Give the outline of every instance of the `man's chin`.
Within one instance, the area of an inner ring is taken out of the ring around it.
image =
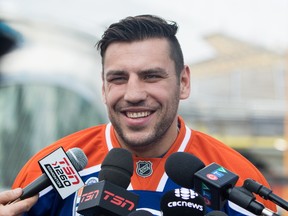
[[[146,140],[139,140],[139,138],[137,139],[131,139],[127,140],[127,138],[125,142],[127,146],[127,147],[135,149],[141,149],[146,148],[152,145],[153,143],[150,142]]]

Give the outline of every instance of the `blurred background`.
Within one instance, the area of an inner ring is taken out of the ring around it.
[[[288,196],[288,92],[288,0],[204,0],[164,0],[126,1],[107,0],[103,1],[83,0],[0,0],[0,184],[0,190],[10,187],[15,177],[25,162],[38,151],[58,139],[75,131],[108,121],[105,109],[101,100],[101,67],[100,56],[94,46],[109,24],[130,15],[147,14],[155,14],[177,22],[179,26],[178,38],[182,46],[186,63],[190,65],[192,73],[192,89],[190,99],[182,102],[179,111],[191,127],[214,136],[241,153],[259,168],[269,181],[275,193],[287,200]]]

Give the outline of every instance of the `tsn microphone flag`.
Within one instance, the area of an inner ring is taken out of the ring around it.
[[[215,163],[209,165],[198,171],[194,175],[194,183],[195,191],[201,194],[205,201],[207,207],[209,207],[215,210],[221,210],[228,199],[227,189],[234,187],[239,177],[235,174]]]
[[[63,199],[64,199],[79,189],[84,186],[84,184],[80,176],[75,168],[69,159],[69,158],[65,152],[62,147],[60,147],[39,161],[40,166],[43,171],[51,181],[54,187],[61,197]]]
[[[139,196],[138,195],[128,191],[123,188],[116,185],[105,180],[89,185],[85,186],[83,190],[77,212],[82,215],[89,216],[101,215],[105,215],[126,216],[135,210],[138,203]]]

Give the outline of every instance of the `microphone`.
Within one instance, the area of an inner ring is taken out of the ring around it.
[[[212,211],[206,214],[205,216],[229,216],[227,214],[221,211],[217,210],[213,211]]]
[[[109,152],[104,159],[101,165],[101,169],[98,176],[99,180],[99,181],[106,180],[113,184],[120,186],[118,187],[126,188],[129,186],[131,179],[132,174],[133,176],[133,170],[134,170],[132,154],[128,151],[124,149],[120,148],[114,148],[109,151]]]
[[[43,173],[43,174],[24,188],[23,187],[23,192],[19,199],[15,200],[14,202],[20,199],[22,200],[31,197],[35,195],[52,184],[51,180],[49,179],[46,173]],[[66,152],[68,158],[76,170],[77,172],[82,170],[87,164],[88,160],[84,152],[79,148],[72,148]],[[64,172],[62,169],[58,169],[57,172],[61,172],[61,177],[64,178],[64,177],[68,179],[68,178],[73,175],[67,175],[67,172],[65,174],[65,170],[69,172],[68,174],[72,174],[72,170],[73,171],[71,167],[64,167]],[[57,150],[62,149],[61,147]],[[59,158],[58,156],[57,161]],[[54,151],[55,152],[58,150]]]
[[[167,166],[167,171],[165,170],[171,179],[181,186],[189,186],[189,188],[193,188],[202,196],[205,201],[206,206],[211,208],[214,210],[218,210],[222,209],[225,203],[229,200],[253,213],[257,212],[267,216],[272,215],[277,215],[270,210],[264,207],[261,203],[257,202],[255,198],[252,193],[248,194],[243,192],[243,189],[233,188],[235,185],[239,177],[235,174],[215,163],[213,163],[203,168],[198,170],[193,167],[189,169],[189,165],[193,165],[194,161],[198,161],[199,159],[196,160],[194,155],[188,153],[179,152],[176,157],[168,158],[169,164],[165,164],[165,169]],[[185,165],[182,170],[182,166],[178,166],[171,172],[171,167],[168,171],[168,166],[175,166],[175,164],[181,164]],[[194,181],[194,184],[190,183]]]
[[[195,186],[195,190],[201,194],[206,202],[206,205],[214,209],[218,210],[222,209],[225,203],[229,200],[252,213],[257,215],[274,216],[278,215],[271,210],[266,208],[262,203],[258,202],[253,194],[246,189],[241,187],[234,187],[239,177],[225,168],[215,163],[213,163],[195,173],[194,178]]]
[[[138,211],[134,211],[128,214],[128,216],[152,216],[154,215],[150,212],[145,210],[136,210]]]
[[[251,192],[246,189],[242,187],[235,187],[233,188],[228,190],[229,197],[227,198],[231,201],[236,204],[252,213],[257,215],[274,216],[279,216],[279,215],[269,209],[265,208],[265,207],[262,203],[258,202]]]
[[[194,188],[194,174],[199,170],[205,167],[205,165],[200,159],[193,155],[189,153],[185,152],[175,152],[168,157],[165,164],[165,170],[167,174],[174,182],[182,187],[189,188]]]
[[[198,158],[190,153],[184,152],[176,152],[171,155],[167,160],[165,164],[165,170],[168,176],[176,183],[182,187],[190,188],[201,194],[205,201],[206,205],[215,210],[221,210],[227,200],[225,197],[225,193],[228,188],[234,186],[238,180],[238,176],[234,174],[214,163],[206,167],[202,161]],[[215,181],[203,181],[206,179],[206,175],[215,180]],[[177,166],[174,165],[177,164]]]
[[[124,149],[120,148],[112,148],[109,152],[103,161],[101,165],[101,169],[98,176],[99,182],[90,185],[84,186],[77,212],[83,216],[92,215],[122,216],[126,216],[130,213],[136,210],[136,206],[138,202],[139,196],[133,193],[126,190],[126,189],[130,183],[130,181],[134,171],[132,154],[128,151]]]
[[[162,213],[163,211],[163,216],[173,216],[177,215],[186,216],[204,216],[205,214],[206,206],[205,208],[205,203],[202,197],[197,193],[190,189],[186,188],[176,188],[178,189],[171,190],[165,193],[161,199],[160,206]]]
[[[279,206],[286,210],[288,210],[288,202],[283,199],[272,192],[272,190],[259,183],[254,180],[250,179],[246,179],[244,182],[243,187],[247,189],[247,190],[251,192],[259,195],[263,198],[267,200],[269,200],[273,202]]]

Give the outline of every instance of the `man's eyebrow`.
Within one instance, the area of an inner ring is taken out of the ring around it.
[[[152,69],[142,70],[138,72],[144,74],[157,73],[164,74],[168,74],[167,71],[161,68],[150,68]]]
[[[128,73],[126,71],[122,70],[111,70],[107,72],[105,76],[108,77],[106,76],[115,75],[122,75]]]
[[[139,73],[167,73],[166,70],[162,69],[164,68],[156,67],[158,68],[151,68],[140,70]]]

